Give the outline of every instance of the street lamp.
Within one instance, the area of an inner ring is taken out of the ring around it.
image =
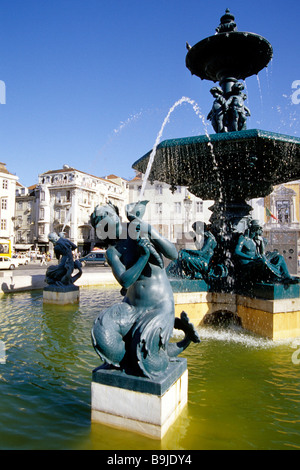
[[[190,218],[189,216],[192,204],[192,200],[191,200],[190,196],[186,195],[183,201],[184,206],[186,214],[186,227],[185,232],[187,233],[189,229],[189,222]]]

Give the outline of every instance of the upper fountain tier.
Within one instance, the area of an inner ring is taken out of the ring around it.
[[[143,173],[147,171],[149,180],[163,181],[173,186],[187,186],[191,193],[205,200],[209,199],[225,202],[238,202],[268,195],[273,190],[273,186],[295,180],[300,179],[300,142],[299,138],[258,130],[246,130],[246,117],[250,115],[249,109],[244,106],[246,96],[243,91],[244,85],[237,81],[258,72],[267,65],[272,56],[272,48],[268,41],[257,34],[237,32],[233,16],[227,10],[220,23],[216,35],[203,40],[193,47],[187,46],[189,50],[186,59],[187,67],[195,74],[202,78],[215,81],[219,79],[221,88],[215,86],[210,90],[215,97],[212,109],[207,118],[211,120],[216,134],[168,140],[157,146],[154,159],[152,151],[134,163],[133,168]]]
[[[166,140],[160,143],[157,148],[155,158],[149,176],[150,181],[164,181],[173,187],[180,186],[187,186],[191,193],[205,200],[209,199],[218,200],[222,191],[224,201],[240,200],[266,196],[273,190],[273,186],[300,179],[300,138],[255,129],[236,132],[197,136]],[[145,174],[151,152],[149,152],[133,164],[133,168]]]
[[[213,36],[207,37],[192,47],[187,44],[188,52],[186,58],[186,66],[193,74],[203,79],[222,82],[226,78],[232,77],[238,80],[244,79],[257,73],[267,66],[272,57],[273,53],[271,44],[263,37],[255,33],[237,31],[236,25],[234,21],[234,17],[227,8],[225,15],[222,16],[219,27],[216,29],[217,33]]]

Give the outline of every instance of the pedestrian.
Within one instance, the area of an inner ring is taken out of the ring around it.
[[[45,253],[43,253],[41,258],[41,262],[40,265],[42,266],[44,264],[47,266]]]

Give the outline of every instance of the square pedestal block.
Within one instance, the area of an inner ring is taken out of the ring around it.
[[[49,304],[65,305],[78,303],[80,294],[79,293],[79,287],[72,285],[70,286],[62,287],[58,287],[48,286],[44,288],[43,293],[43,302]]]
[[[154,381],[141,377],[131,376],[119,371],[98,368],[93,373],[93,379],[91,389],[92,422],[97,422],[124,430],[136,432],[155,439],[162,439],[187,403],[188,395],[188,373],[185,359],[180,358],[171,363],[162,379]]]

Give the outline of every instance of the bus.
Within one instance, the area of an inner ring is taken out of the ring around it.
[[[4,256],[9,257],[11,258],[12,254],[12,247],[11,240],[5,239],[0,239],[0,256]]]

